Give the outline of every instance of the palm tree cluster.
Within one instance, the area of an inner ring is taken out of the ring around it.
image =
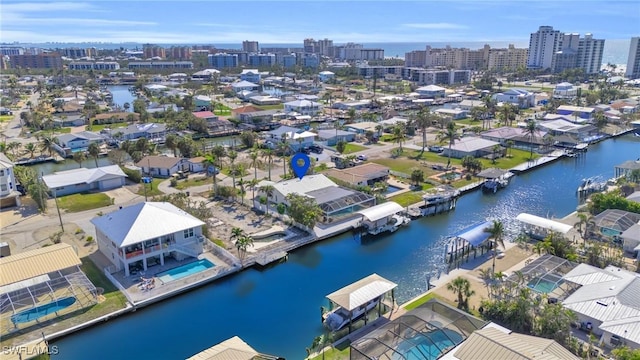
[[[459,276],[451,282],[447,284],[447,290],[454,292],[454,294],[457,294],[457,307],[466,311],[469,309],[468,302],[469,298],[475,294],[475,291],[471,290],[471,284],[468,279]]]
[[[231,231],[230,241],[235,242],[235,246],[238,252],[238,255],[242,265],[247,253],[248,248],[254,246],[254,242],[253,238],[245,233],[243,229],[237,227],[233,227]]]

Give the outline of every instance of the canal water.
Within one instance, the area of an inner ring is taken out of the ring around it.
[[[140,359],[184,359],[227,338],[238,335],[258,350],[296,360],[303,358],[314,337],[322,333],[320,307],[326,305],[325,295],[374,272],[397,283],[397,300],[401,303],[423,292],[426,286],[425,275],[434,265],[433,258],[441,258],[442,254],[432,248],[441,238],[485,219],[501,219],[510,231],[517,227],[512,219],[522,211],[542,216],[564,217],[578,206],[576,190],[583,178],[595,176],[613,177],[613,166],[640,157],[640,138],[625,136],[591,146],[582,158],[564,159],[512,179],[510,186],[493,195],[483,195],[479,190],[463,196],[458,202],[457,209],[449,214],[419,219],[398,231],[362,245],[346,234],[299,249],[289,255],[287,262],[263,271],[249,270],[163,302],[85,330],[54,342],[60,353],[54,359],[112,359],[117,358]]]
[[[129,86],[125,85],[110,85],[106,87],[111,93],[113,97],[113,105],[119,105],[122,110],[124,110],[124,104],[129,102],[130,106],[128,111],[133,113],[133,103],[136,98],[133,93],[129,91]]]

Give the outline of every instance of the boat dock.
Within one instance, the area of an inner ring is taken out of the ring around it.
[[[532,169],[548,164],[561,158],[567,155],[566,151],[560,150],[556,150],[550,154],[519,165],[514,167],[508,170],[515,174],[524,173]]]
[[[261,256],[257,256],[255,260],[255,263],[261,267],[265,267],[270,264],[275,262],[286,258],[288,254],[286,251],[276,251],[274,252],[261,254]]]

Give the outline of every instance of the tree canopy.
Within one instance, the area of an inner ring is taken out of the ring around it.
[[[313,198],[312,198],[294,193],[290,193],[286,198],[290,205],[287,210],[288,215],[297,222],[309,228],[313,228],[322,214],[322,211]]]

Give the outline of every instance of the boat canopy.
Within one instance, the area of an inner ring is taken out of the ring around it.
[[[515,218],[520,222],[542,228],[546,229],[566,235],[573,227],[570,225],[566,224],[556,221],[541,217],[526,213],[521,213]]]
[[[495,179],[500,178],[507,174],[509,172],[504,170],[496,168],[488,168],[476,174],[477,177],[489,179]]]
[[[384,203],[369,208],[358,211],[357,213],[362,215],[370,221],[373,222],[398,213],[403,211],[405,209],[397,203],[392,201]]]
[[[484,230],[492,225],[492,221],[487,221],[466,229],[461,232],[457,234],[452,236],[452,239],[456,239],[458,238],[463,239],[469,244],[474,247],[480,245],[492,235]]]
[[[326,296],[331,301],[341,307],[349,311],[352,311],[362,305],[378,297],[383,295],[398,286],[394,283],[374,273],[358,281],[336,291]]]

